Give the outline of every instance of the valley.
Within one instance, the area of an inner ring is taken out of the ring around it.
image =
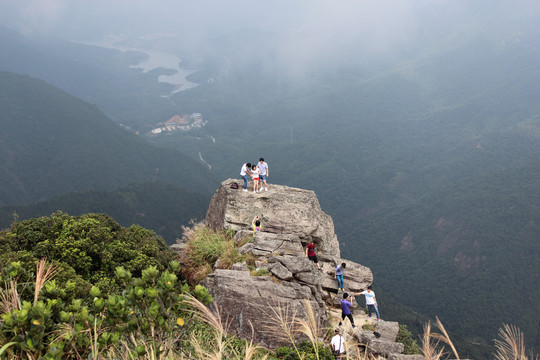
[[[269,185],[281,184],[315,191],[324,212],[332,216],[342,252],[355,261],[372,268],[383,314],[421,332],[421,320],[439,316],[457,338],[463,354],[479,360],[490,358],[491,342],[502,323],[518,325],[525,333],[527,344],[540,348],[540,281],[537,268],[540,201],[540,105],[538,101],[540,50],[534,12],[524,19],[500,6],[487,12],[478,4],[469,15],[452,22],[439,13],[404,31],[402,45],[387,46],[379,53],[368,46],[363,36],[354,37],[354,46],[336,47],[341,44],[314,25],[252,30],[219,31],[198,47],[181,37],[159,36],[113,37],[106,47],[20,38],[6,31],[0,33],[7,50],[0,57],[0,69],[29,76],[3,74],[2,132],[2,163],[0,171],[3,226],[8,226],[15,210],[21,216],[44,216],[53,211],[108,212],[124,224],[145,222],[171,245],[189,219],[201,219],[211,194],[223,179],[237,178],[242,163],[264,157],[270,167]],[[178,132],[184,118],[200,114],[197,126]],[[515,293],[511,301],[497,293]],[[518,315],[509,308],[523,309]]]

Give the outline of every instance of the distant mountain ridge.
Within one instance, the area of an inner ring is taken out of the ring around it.
[[[0,72],[0,184],[0,205],[18,205],[42,200],[67,192],[97,190],[109,190],[135,183],[159,181],[185,187],[192,191],[209,194],[215,187],[216,181],[202,165],[175,150],[159,148],[128,132],[108,118],[95,106],[82,101],[42,81],[30,77],[7,72]]]
[[[146,59],[147,55],[141,52],[133,51],[124,52],[119,50],[71,42],[41,35],[25,36],[0,25],[0,41],[2,48],[0,55],[0,70],[29,75],[43,80],[77,97],[96,105],[117,122],[145,132],[152,130],[150,125],[166,120],[179,111],[165,96],[173,90],[174,85],[158,82],[158,77],[170,70],[160,68],[145,73],[133,66]]]
[[[48,216],[60,210],[72,216],[76,216],[88,213],[104,213],[113,217],[122,226],[128,227],[134,224],[142,226],[153,231],[164,238],[167,244],[172,244],[182,236],[182,226],[188,226],[192,220],[198,221],[204,218],[209,199],[207,195],[196,193],[175,185],[160,183],[140,183],[109,191],[95,191],[68,193],[56,196],[46,201],[25,205],[0,207],[0,229],[9,227],[15,218],[22,220],[44,216]]]

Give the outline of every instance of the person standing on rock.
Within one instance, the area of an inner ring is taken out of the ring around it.
[[[352,305],[352,301],[354,301],[354,297],[349,297],[349,293],[345,293],[344,292],[342,300],[341,298],[342,317],[341,315],[342,320],[341,322],[340,320],[339,326],[341,326],[342,322],[345,318],[346,317],[348,317],[352,325],[353,330],[354,329],[356,328],[354,322],[354,320],[351,313],[350,308]]]
[[[246,192],[247,192],[247,186],[248,182],[247,175],[250,175],[251,177],[251,163],[244,163],[241,169],[240,175],[242,178],[244,182],[243,185],[243,191]]]
[[[269,175],[269,171],[268,164],[263,160],[265,159],[261,157],[257,166],[260,171],[260,191],[262,191],[263,190],[263,186],[264,184],[264,191],[268,191],[267,184],[267,179],[266,179]]]
[[[255,164],[252,167],[252,177],[254,185],[253,186],[253,193],[258,193],[259,191],[259,179],[260,171]]]
[[[380,322],[380,315],[376,298],[371,286],[367,286],[367,290],[362,291],[361,293],[355,294],[353,295],[364,295],[365,297],[367,307],[369,312],[368,316],[370,319],[373,311],[377,316],[377,321]]]
[[[316,244],[315,242],[312,242],[308,244],[306,248],[306,257],[308,257],[308,259],[314,262],[319,270],[321,269],[319,264],[318,259],[315,252]]]
[[[336,267],[335,274],[335,279],[337,279],[338,285],[338,290],[344,290],[343,271],[346,267],[346,263],[342,263]]]
[[[331,340],[331,348],[335,359],[342,359],[344,354],[346,354],[344,337],[340,334],[340,330],[339,329],[335,329],[335,334],[336,334]]]

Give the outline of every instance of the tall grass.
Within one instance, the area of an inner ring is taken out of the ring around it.
[[[21,307],[20,297],[17,288],[17,283],[14,279],[4,283],[4,288],[0,290],[0,310],[3,314],[12,312],[13,310],[20,309]]]
[[[299,340],[307,339],[313,352],[314,358],[318,360],[323,359],[323,356],[328,359],[328,353],[322,354],[323,344],[329,340],[324,337],[324,329],[309,300],[304,300],[302,304],[305,317],[298,316],[298,309],[292,308],[289,304],[279,303],[274,303],[272,307],[271,305],[266,313],[267,320],[265,321],[264,330],[269,337],[279,342],[289,343],[300,360],[306,356],[297,344]]]
[[[204,344],[200,340],[195,334],[192,334],[191,340],[195,353],[194,355],[196,359],[213,360],[231,359],[246,360],[253,359],[260,354],[261,347],[253,343],[253,339],[245,343],[243,349],[236,349],[232,343],[235,339],[227,335],[230,324],[227,320],[223,319],[220,311],[217,307],[212,311],[202,303],[193,297],[187,296],[187,302],[194,310],[195,316],[205,323],[209,325],[213,333],[213,346],[209,346],[208,343]],[[266,359],[268,355],[262,355],[257,359]]]
[[[57,266],[53,264],[47,264],[46,258],[42,258],[36,265],[35,286],[34,296],[34,300],[33,304],[36,305],[38,298],[42,288],[47,282],[53,278],[58,274],[59,270]]]
[[[100,347],[98,343],[102,333],[111,329],[101,329],[101,323],[94,319],[91,325],[77,331],[87,334],[91,349],[91,359],[122,359],[175,360],[188,359],[213,360],[234,359],[238,360],[267,359],[269,355],[258,345],[253,342],[253,338],[249,341],[241,341],[234,337],[228,335],[230,323],[222,315],[218,307],[212,310],[192,296],[186,296],[185,303],[195,317],[208,326],[204,330],[191,332],[189,350],[180,348],[169,339],[142,333],[131,334],[129,338],[122,339],[118,345]],[[267,307],[266,320],[263,330],[271,338],[288,344],[299,359],[306,358],[321,360],[329,358],[327,350],[322,344],[329,343],[322,324],[310,301],[304,300],[301,307],[294,307],[290,304],[276,303]],[[499,331],[499,339],[494,340],[496,349],[494,360],[539,360],[538,356],[526,351],[523,333],[517,327],[505,324]],[[441,321],[436,317],[435,332],[430,321],[425,325],[421,343],[421,351],[426,360],[441,360],[447,358],[449,354],[443,345],[447,345],[455,359],[460,359],[458,352]],[[4,288],[0,290],[0,311],[5,314],[21,309],[21,298],[17,289],[17,281],[11,280],[4,283]],[[36,303],[42,288],[58,273],[57,268],[42,259],[36,266],[34,301]],[[12,352],[16,342],[10,342],[0,334],[0,358],[8,357],[20,359],[37,357],[29,351],[18,357]],[[377,359],[367,351],[361,354],[353,337],[347,337],[346,342],[348,349],[356,348],[355,352],[346,354],[343,359]],[[52,343],[76,331],[72,324],[62,323],[52,335]],[[64,354],[71,358],[81,358],[76,349],[66,348]],[[311,344],[308,356],[299,341],[306,339]],[[299,311],[306,315],[299,317]]]
[[[494,360],[539,360],[539,355],[534,355],[531,350],[527,355],[525,346],[523,333],[515,326],[505,324],[499,330],[499,339],[494,340],[496,351],[494,355]],[[443,347],[438,345],[442,342],[450,347],[455,358],[459,360],[460,358],[456,348],[451,340],[449,335],[440,320],[436,317],[436,325],[440,333],[433,332],[429,321],[425,326],[422,341],[422,345],[421,352],[427,360],[437,360],[446,358],[446,353]]]
[[[456,349],[451,340],[441,321],[436,317],[436,325],[441,331],[441,333],[436,333],[432,331],[431,322],[428,322],[424,327],[424,332],[421,341],[422,345],[421,349],[420,349],[426,360],[438,360],[443,358],[447,355],[443,346],[439,346],[441,341],[446,344],[449,345],[453,352],[456,359],[460,359]]]
[[[540,356],[532,354],[532,350],[527,356],[523,333],[515,326],[504,324],[503,328],[499,329],[499,335],[500,339],[496,339],[494,340],[496,351],[494,359],[497,360],[538,360]]]
[[[187,246],[182,261],[184,263],[181,272],[191,285],[197,284],[209,275],[213,270],[214,266],[219,258],[219,268],[228,268],[233,264],[237,262],[242,261],[243,257],[238,251],[233,238],[233,233],[229,231],[222,231],[216,232],[209,228],[196,223],[192,228],[184,228],[183,240],[186,241]]]

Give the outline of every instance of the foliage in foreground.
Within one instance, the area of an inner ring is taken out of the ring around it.
[[[317,359],[324,360],[333,360],[334,357],[329,347],[324,344],[325,343],[318,342],[314,344],[308,340],[304,340],[297,344],[296,348],[286,347],[280,347],[275,350],[275,356],[277,359],[288,360],[306,359],[307,360]]]
[[[8,267],[14,262],[28,269],[34,267],[35,262],[44,257],[56,264],[61,270],[56,278],[58,285],[62,284],[71,289],[77,297],[83,298],[93,284],[106,293],[117,290],[119,285],[114,269],[121,266],[135,276],[140,276],[143,269],[153,266],[161,271],[166,269],[169,262],[175,258],[175,254],[167,247],[162,238],[151,231],[135,225],[125,228],[121,226],[109,216],[104,214],[87,214],[79,216],[71,216],[58,212],[48,217],[42,217],[13,223],[10,229],[0,232],[0,251],[3,255],[0,261],[0,267]],[[31,271],[28,277],[23,277],[23,274],[17,274],[19,282],[33,282]]]
[[[153,265],[142,271],[141,277],[133,277],[131,272],[119,266],[115,271],[117,281],[123,290],[105,296],[97,286],[93,286],[87,295],[92,301],[87,305],[87,299],[75,298],[69,299],[68,294],[60,288],[53,278],[59,268],[42,260],[37,264],[34,284],[19,283],[18,273],[13,276],[7,274],[6,286],[1,290],[0,295],[2,315],[0,323],[0,357],[12,359],[72,359],[89,358],[96,359],[100,356],[116,357],[118,352],[126,358],[135,358],[150,353],[159,356],[168,352],[180,352],[182,339],[186,336],[184,324],[192,318],[192,308],[189,304],[189,286],[181,285],[178,280],[179,263],[175,261],[171,262],[167,270],[161,272]],[[212,299],[205,288],[199,286],[191,293],[207,305]],[[32,287],[33,296],[26,296],[27,292],[23,290],[28,287]]]
[[[497,350],[494,355],[494,359],[499,360],[538,360],[539,356],[535,354],[531,351],[527,353],[524,342],[524,334],[516,327],[505,324],[499,331],[500,339],[495,339],[495,346]],[[447,348],[449,348],[456,359],[460,359],[458,352],[448,333],[440,320],[436,318],[435,325],[441,332],[433,332],[430,321],[425,325],[423,336],[421,342],[421,352],[427,360],[439,360],[448,358]]]

